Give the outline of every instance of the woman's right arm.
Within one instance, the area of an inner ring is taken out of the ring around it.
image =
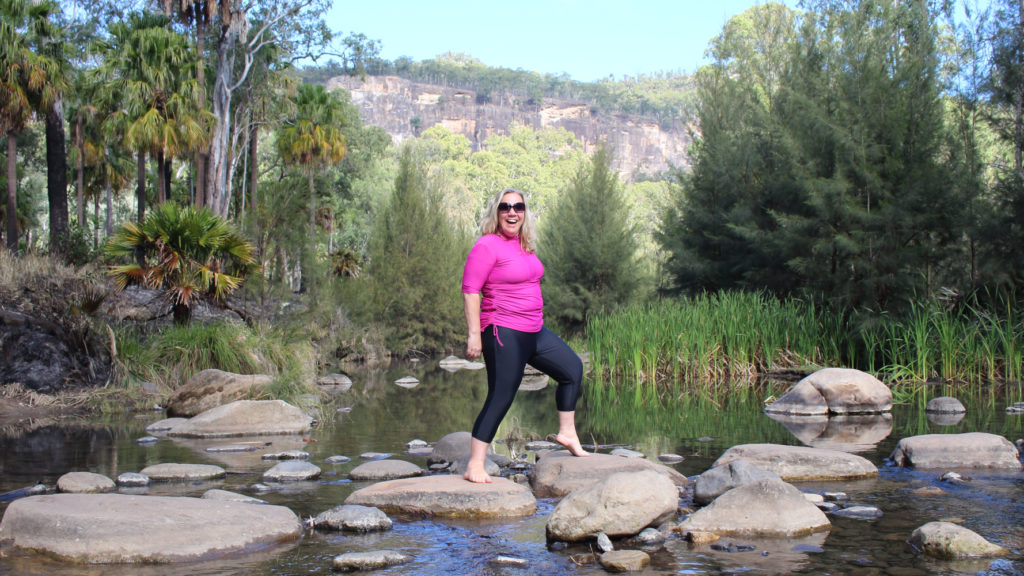
[[[481,293],[464,293],[464,309],[467,325],[468,335],[466,352],[467,358],[476,358],[480,356],[482,351],[480,319],[481,299]]]

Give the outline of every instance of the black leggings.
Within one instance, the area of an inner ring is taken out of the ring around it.
[[[510,408],[522,380],[525,367],[527,363],[553,378],[557,382],[556,405],[559,412],[573,412],[580,393],[583,370],[582,362],[578,356],[563,340],[546,328],[536,333],[523,332],[501,327],[488,326],[482,332],[482,352],[487,369],[488,392],[484,405],[474,424],[472,437],[490,443],[496,434],[499,425]]]

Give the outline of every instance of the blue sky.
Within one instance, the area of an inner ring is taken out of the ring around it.
[[[391,61],[405,55],[419,62],[449,51],[467,53],[489,66],[556,74],[567,73],[572,79],[587,82],[613,76],[617,78],[664,71],[690,73],[702,64],[709,39],[719,33],[728,18],[764,1],[748,0],[524,0],[496,2],[492,0],[336,0],[327,21],[334,31],[362,33],[382,44],[381,56]],[[783,2],[795,7],[795,0]]]

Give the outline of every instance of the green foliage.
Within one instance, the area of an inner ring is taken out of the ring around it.
[[[1024,320],[1013,297],[997,296],[990,303],[923,300],[904,315],[853,313],[818,306],[808,301],[746,292],[721,292],[628,306],[612,312],[593,315],[587,325],[587,347],[601,383],[627,384],[640,397],[661,397],[684,386],[714,393],[739,383],[753,385],[776,370],[810,371],[822,366],[848,366],[875,374],[886,383],[915,385],[935,381],[958,385],[1017,381],[1024,370]]]
[[[199,298],[206,296],[221,301],[239,287],[255,261],[253,246],[238,233],[231,224],[217,217],[208,208],[180,207],[168,202],[151,213],[141,225],[130,222],[123,224],[106,245],[106,254],[113,258],[134,258],[136,263],[115,265],[109,272],[120,290],[134,283],[162,290],[173,308],[176,323],[188,323],[192,307]]]
[[[603,147],[593,155],[590,165],[578,173],[571,186],[558,200],[545,220],[540,232],[539,255],[545,264],[545,317],[572,331],[582,329],[591,313],[612,309],[631,300],[637,285],[636,241],[628,222],[628,213],[624,204],[622,187],[611,167],[611,153]]]
[[[207,324],[173,325],[146,335],[129,327],[116,330],[116,348],[115,363],[122,379],[130,385],[140,382],[152,382],[165,391],[173,391],[199,371],[210,368],[243,374],[268,374],[275,378],[276,398],[291,399],[301,393],[308,393],[315,373],[315,361],[312,348],[306,339],[284,331],[272,331],[261,334],[242,324],[225,322]]]
[[[424,168],[411,149],[407,148],[401,154],[398,173],[392,193],[380,216],[370,244],[370,261],[366,269],[376,322],[387,327],[389,348],[402,354],[429,353],[453,349],[465,329],[461,312],[460,283],[462,259],[468,250],[468,239],[457,234],[441,209],[442,193],[427,176]]]
[[[933,268],[950,266],[950,244],[960,239],[957,203],[965,201],[951,188],[943,157],[944,113],[936,79],[935,27],[923,3],[893,3],[868,0],[853,4],[817,2],[799,17],[777,3],[756,7],[731,20],[712,46],[713,63],[698,73],[700,140],[693,145],[693,173],[683,177],[684,195],[666,217],[661,243],[670,253],[667,266],[679,290],[766,289],[781,295],[803,293],[854,307],[898,308],[915,295],[935,290]]]

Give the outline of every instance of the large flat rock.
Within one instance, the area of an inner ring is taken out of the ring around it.
[[[772,444],[745,444],[731,447],[713,463],[712,467],[717,467],[736,460],[745,460],[758,467],[776,474],[786,482],[798,481],[849,480],[878,476],[878,468],[865,458],[849,453],[833,450]]]
[[[527,516],[536,511],[536,500],[528,488],[503,478],[493,478],[492,484],[472,483],[457,475],[432,476],[384,481],[356,491],[347,498],[344,503],[376,507],[388,514],[397,513],[436,516],[482,518],[507,518]]]
[[[13,547],[50,554],[65,560],[87,563],[162,563],[196,561],[261,548],[299,538],[302,533],[301,521],[294,512],[284,507],[182,497],[167,497],[112,494],[56,494],[31,497],[11,502],[0,522],[0,540],[9,541]]]
[[[1002,436],[979,432],[958,434],[932,434],[915,436],[901,439],[890,457],[896,465],[903,467],[928,468],[974,468],[1016,470],[1022,470],[1019,454],[1015,445]]]
[[[199,437],[225,437],[255,435],[304,434],[310,431],[313,419],[297,407],[280,400],[240,400],[213,408],[195,416],[168,431],[168,436]]]
[[[653,470],[665,476],[677,486],[685,486],[687,481],[686,477],[673,469],[662,464],[639,458],[629,458],[604,454],[593,454],[588,457],[574,457],[566,451],[559,451],[546,454],[537,462],[531,480],[536,497],[561,497],[621,472],[638,472],[648,470]]]

